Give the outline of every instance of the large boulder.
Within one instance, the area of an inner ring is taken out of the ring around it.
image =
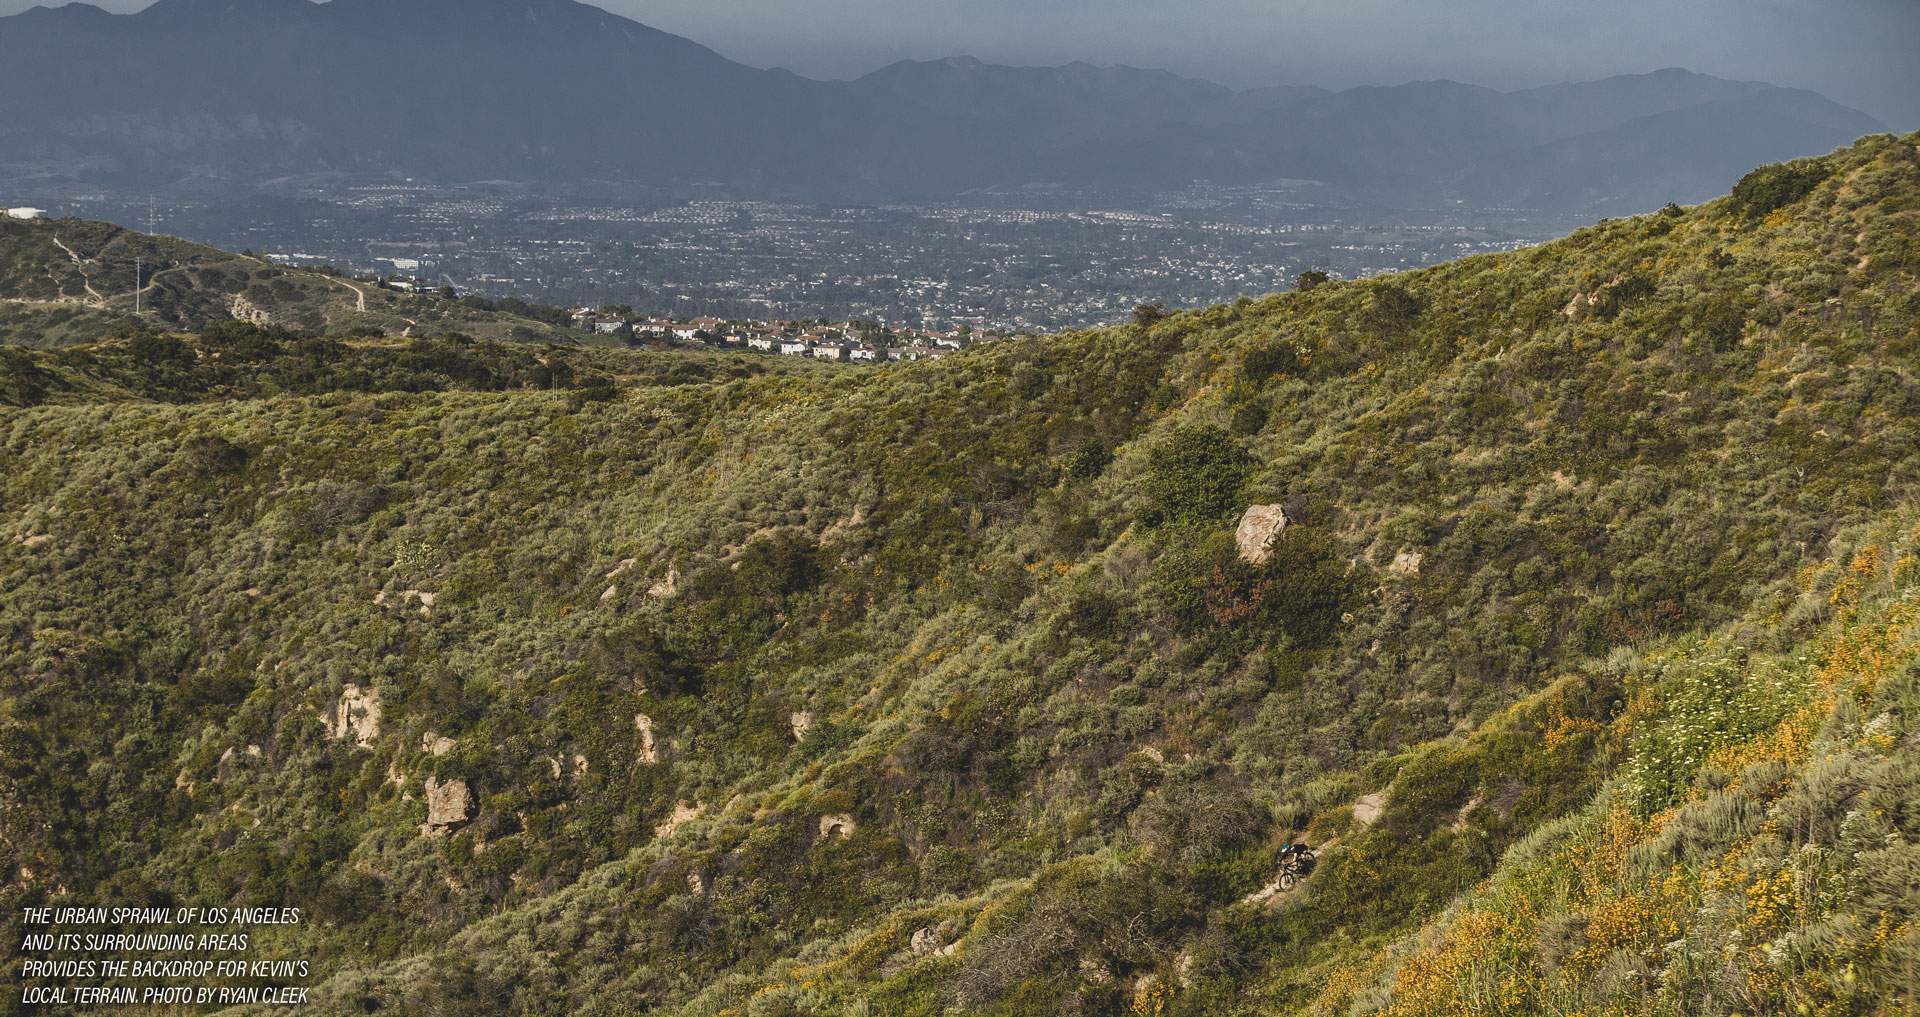
[[[1265,565],[1273,559],[1274,544],[1289,523],[1284,507],[1278,504],[1249,506],[1243,517],[1235,534],[1239,557],[1250,565]]]
[[[951,956],[959,947],[957,936],[960,930],[958,924],[951,918],[936,925],[924,927],[916,931],[910,938],[910,950],[916,956]]]
[[[465,780],[455,780],[440,784],[432,775],[424,781],[429,815],[422,831],[430,836],[445,836],[471,819],[476,809],[476,802],[470,786]]]

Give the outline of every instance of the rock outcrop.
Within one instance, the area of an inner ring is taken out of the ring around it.
[[[478,807],[470,786],[464,779],[441,783],[429,775],[424,784],[428,809],[428,816],[422,832],[429,836],[446,836],[469,821]]]
[[[378,606],[416,606],[422,617],[430,617],[437,598],[437,593],[414,590],[402,591],[398,605],[391,601],[384,590],[376,593],[372,601]]]
[[[663,598],[673,596],[677,591],[682,578],[681,574],[675,569],[670,568],[665,578],[651,586],[647,592],[647,597],[651,599]]]
[[[796,742],[804,740],[806,734],[814,724],[815,716],[811,711],[795,711],[790,714],[790,725],[793,737]]]
[[[955,952],[959,945],[956,935],[959,931],[956,921],[949,919],[936,925],[924,927],[918,930],[911,936],[909,946],[912,953],[917,956],[948,956]]]
[[[359,747],[369,746],[379,733],[381,709],[378,689],[349,684],[344,689],[335,709],[329,727],[330,736],[336,740],[352,739]]]
[[[819,821],[820,837],[824,840],[845,840],[851,838],[856,828],[855,820],[848,814],[823,815]]]
[[[1251,565],[1264,565],[1272,560],[1274,544],[1289,523],[1283,505],[1252,505],[1246,510],[1236,532],[1236,542],[1240,558]]]
[[[655,836],[664,838],[671,835],[683,824],[699,817],[703,810],[698,804],[690,804],[682,802],[676,806],[665,822],[655,827]]]
[[[1424,555],[1418,552],[1403,552],[1396,555],[1388,570],[1391,575],[1398,577],[1411,577],[1419,575]]]
[[[657,764],[662,761],[657,740],[653,728],[654,722],[650,716],[638,713],[633,720],[641,738],[641,761],[648,764]]]

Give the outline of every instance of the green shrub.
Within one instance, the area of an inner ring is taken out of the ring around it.
[[[1735,212],[1750,216],[1760,216],[1799,201],[1811,193],[1833,173],[1825,159],[1808,159],[1792,162],[1768,165],[1749,172],[1735,185],[1729,200],[1729,207]]]
[[[1229,432],[1215,425],[1182,425],[1150,451],[1147,475],[1143,484],[1149,519],[1181,523],[1197,523],[1218,520],[1239,506],[1243,489],[1253,473],[1254,461]]]
[[[1075,481],[1083,481],[1093,479],[1103,473],[1112,460],[1112,454],[1102,443],[1089,438],[1076,446],[1068,455],[1063,465],[1068,478]]]

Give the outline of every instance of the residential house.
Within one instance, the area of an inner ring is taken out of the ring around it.
[[[815,346],[810,354],[817,359],[840,361],[846,358],[846,348],[840,345],[830,343]]]
[[[875,362],[878,358],[878,352],[875,348],[868,346],[860,346],[849,349],[849,357],[852,361],[861,362]]]
[[[806,342],[794,340],[786,340],[779,343],[779,351],[782,355],[803,356],[808,355],[809,347]]]
[[[776,345],[776,340],[772,335],[757,334],[747,337],[747,345],[753,349],[772,352]]]

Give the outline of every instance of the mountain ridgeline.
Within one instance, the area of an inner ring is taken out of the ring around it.
[[[1880,136],[1820,158],[1753,171],[1725,199],[1602,223],[1543,246],[1082,332],[988,344],[940,361],[860,369],[796,359],[362,336],[317,340],[230,323],[199,337],[152,330],[0,359],[0,892],[0,961],[18,965],[22,907],[73,903],[302,908],[302,924],[258,929],[255,953],[309,959],[315,1014],[1023,1015],[1911,1013],[1920,954],[1920,307],[1920,136]],[[1301,882],[1280,882],[1285,846],[1306,839],[1321,856]]]
[[[1807,92],[1722,80],[1677,70],[1506,93],[1444,81],[1342,91],[1281,87],[1240,92],[1162,72],[1074,65],[1047,69],[998,67],[967,59],[898,64],[851,82],[824,82],[742,66],[696,44],[571,0],[163,0],[132,16],[74,4],[1,18],[0,171],[12,190],[43,198],[100,191],[230,197],[234,188],[342,185],[409,178],[440,183],[492,181],[636,199],[700,194],[810,201],[940,200],[983,189],[1032,185],[1153,192],[1200,180],[1246,185],[1286,179],[1329,182],[1314,198],[1396,208],[1462,203],[1588,215],[1632,212],[1709,198],[1751,165],[1822,152],[1883,127],[1864,115]]]

